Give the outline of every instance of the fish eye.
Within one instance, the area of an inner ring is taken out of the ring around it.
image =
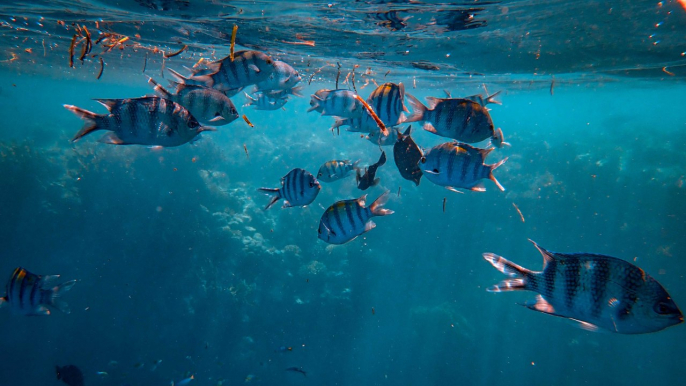
[[[426,161],[426,157],[421,157],[421,163],[425,163]]]
[[[221,116],[221,113],[220,112],[216,112],[214,116],[217,117],[217,116]]]
[[[436,168],[434,168],[433,171],[435,173],[439,173],[439,170]]]
[[[671,305],[663,301],[659,301],[661,302],[656,303],[654,307],[654,311],[660,315],[664,315],[673,313],[673,309],[672,309]]]
[[[318,228],[318,234],[321,234],[322,233],[321,228],[322,227]]]

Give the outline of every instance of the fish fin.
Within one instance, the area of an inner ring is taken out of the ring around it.
[[[535,300],[526,302],[523,305],[528,308],[537,311],[548,314],[559,316],[559,314],[556,314],[554,307],[539,294],[536,296]]]
[[[35,310],[30,313],[29,315],[44,315],[46,316],[51,314],[50,310],[47,307],[43,306],[38,306]]]
[[[303,88],[302,86],[296,86],[289,89],[291,90],[291,94],[297,97],[302,97],[301,90],[302,92]]]
[[[305,111],[308,113],[315,110],[320,106],[316,103]]]
[[[469,188],[468,189],[472,191],[482,192],[486,191],[486,189],[483,183],[484,182],[478,182],[477,184]]]
[[[217,123],[221,123],[220,124],[226,121],[227,120],[223,117],[221,116],[217,116],[214,118],[209,120],[209,122]]]
[[[395,212],[392,210],[383,208],[383,205],[385,205],[389,198],[389,191],[387,190],[381,195],[371,204],[370,209],[373,216],[384,216],[389,215]]]
[[[67,303],[58,299],[66,292],[67,292],[76,284],[77,280],[72,280],[67,282],[66,282],[52,288],[49,292],[50,293],[49,304],[54,306],[64,313],[68,314],[70,313],[70,309]]]
[[[425,173],[433,175],[438,175],[441,173],[438,171],[430,170],[426,170],[422,172]]]
[[[584,330],[591,332],[598,332],[601,330],[598,326],[591,323],[572,318],[567,318],[571,321],[574,322],[575,326]]]
[[[76,134],[72,140],[74,142],[86,135],[87,135],[94,131],[101,130],[101,129],[98,125],[98,121],[99,115],[81,108],[71,105],[66,105],[65,103],[64,107],[78,116],[85,121],[83,128]]]
[[[359,169],[358,164],[362,161],[358,159],[357,161],[356,159],[356,161],[352,163],[351,168],[351,169],[356,170],[358,170]]]
[[[425,122],[423,126],[423,128],[424,130],[438,135],[438,132],[430,122]]]
[[[485,101],[485,104],[490,104],[488,103],[502,105],[502,101],[501,103],[500,101],[493,99],[497,96],[503,91],[501,90],[487,97]]]
[[[382,150],[382,153],[378,161],[377,160],[377,165],[380,166],[384,165],[385,164],[387,160],[386,156],[385,151]]]
[[[366,194],[365,194],[357,199],[356,198],[357,203],[361,206],[364,207],[366,203],[366,199],[368,195]]]
[[[429,110],[433,110],[437,104],[443,100],[444,99],[432,97],[426,97],[427,105],[427,106]]]
[[[508,156],[497,163],[493,165],[490,166],[490,172],[489,170],[488,178],[494,182],[498,187],[501,191],[505,191],[505,189],[498,181],[493,174],[493,171],[500,166],[505,163],[508,159]]]
[[[492,253],[484,253],[483,258],[490,263],[501,272],[517,280],[509,279],[511,280],[505,280],[486,289],[489,292],[501,292],[517,290],[526,288],[526,279],[531,273],[531,271],[507,260],[501,256],[496,255]]]
[[[375,178],[373,182],[372,181],[371,186],[375,186],[379,184],[380,180],[380,178]]]
[[[101,104],[105,107],[110,111],[118,104],[119,104],[120,100],[114,99],[96,99],[94,100]]]
[[[281,197],[280,193],[280,189],[276,188],[260,188],[257,190],[264,192],[266,192],[273,195],[270,201],[264,209],[265,210],[267,210],[277,202]]]
[[[453,192],[464,194],[465,193],[461,191],[456,189],[456,188],[450,186],[446,186],[445,188]],[[438,174],[437,172],[436,174]]]
[[[254,64],[249,64],[251,65],[246,66],[250,69],[256,72],[256,73],[260,73],[262,71]]]
[[[282,209],[291,207],[293,206],[289,201],[285,200],[284,199],[284,204],[282,205]]]
[[[197,128],[197,132],[198,134],[202,132],[209,131],[217,131],[217,128],[209,126],[201,126]]]
[[[152,77],[148,77],[148,84],[152,85],[155,92],[161,96],[162,97],[168,99],[172,99],[173,95],[170,93],[163,87],[156,82]]]
[[[512,145],[509,143],[504,141],[504,136],[501,128],[499,128],[494,131],[494,134],[491,140],[492,145],[499,148],[505,147],[509,147]]]
[[[494,147],[488,147],[490,148],[481,149],[475,148],[482,158],[482,160],[485,160],[488,155],[496,148]]]
[[[0,300],[0,308],[2,308],[5,304],[7,302],[7,298],[5,297],[1,297]]]
[[[452,98],[450,91],[449,91],[446,89],[443,90],[446,95],[447,98]]]
[[[185,84],[190,81],[190,79],[183,76],[181,74],[170,68],[167,68],[167,71],[175,78],[177,83],[181,84]]]
[[[413,110],[411,114],[406,117],[405,123],[407,123],[424,120],[425,112],[426,114],[427,107],[423,105],[420,101],[410,94],[408,93],[406,97],[412,109]]]
[[[254,102],[258,100],[258,99],[255,98],[251,96],[246,92],[244,92],[245,96],[251,101]]]
[[[415,182],[416,186],[419,186],[420,184],[421,178],[423,174],[419,174],[419,175],[412,179],[411,181]]]
[[[364,232],[367,232],[375,228],[376,226],[376,224],[371,220],[369,220],[365,225]]]
[[[544,260],[543,266],[543,270],[545,270],[547,264],[555,260],[555,258],[553,254],[537,244],[536,242],[530,239],[528,241],[532,243],[541,254]]]
[[[98,142],[107,144],[120,145],[125,145],[126,143],[114,132],[109,132],[101,137],[98,141]]]

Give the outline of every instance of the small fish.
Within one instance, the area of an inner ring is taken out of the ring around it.
[[[404,122],[406,118],[402,112],[409,112],[404,103],[405,89],[402,83],[396,84],[388,82],[378,86],[369,96],[366,101],[373,109],[386,126],[395,126]]]
[[[188,385],[191,381],[195,379],[193,374],[191,376],[175,383],[174,381],[171,382],[171,386],[183,386]]]
[[[370,18],[379,21],[375,24],[385,27],[391,31],[398,31],[402,29],[407,26],[406,21],[411,18],[411,16],[403,18],[400,18],[397,13],[397,10],[391,10],[391,11],[371,13],[366,13]]]
[[[256,110],[276,110],[284,106],[288,101],[288,97],[280,98],[276,98],[272,97],[268,94],[262,93],[261,92],[251,96],[245,92],[245,96],[247,97],[248,101],[244,106],[254,106]]]
[[[244,382],[247,383],[251,382],[256,379],[258,378],[256,376],[252,374],[249,374],[245,377]]]
[[[177,51],[173,52],[166,54],[168,53],[163,54],[164,58],[170,58],[176,56],[180,54],[188,48],[187,44],[186,46],[185,44],[182,48]]]
[[[101,138],[99,142],[118,145],[136,144],[169,147],[178,146],[194,140],[202,131],[216,131],[213,127],[200,126],[199,122],[181,105],[167,99],[156,97],[144,97],[128,99],[96,99],[110,111],[108,115],[101,115],[70,105],[63,106],[85,120],[85,126],[72,138],[73,142],[95,131],[106,130],[111,132]]]
[[[219,91],[211,88],[182,84],[177,84],[176,94],[172,94],[156,82],[153,78],[149,77],[148,83],[154,87],[154,91],[161,97],[168,99],[181,105],[187,109],[191,114],[195,118],[200,122],[213,126],[219,126],[229,124],[240,117],[234,104],[226,95]]]
[[[103,378],[108,376],[109,374],[107,372],[101,371],[99,371],[95,373],[98,374],[96,375],[103,377]]]
[[[443,213],[445,213],[447,200],[447,197],[444,197],[443,202]]]
[[[354,92],[342,89],[333,90],[321,89],[311,96],[310,107],[306,112],[316,111],[321,113],[321,115],[330,115],[345,118],[361,118],[365,111],[363,104],[358,101]]]
[[[419,61],[415,62],[411,62],[411,65],[416,68],[431,71],[436,71],[440,70],[440,67],[431,63],[427,61]]]
[[[372,143],[378,146],[392,146],[398,141],[398,137],[399,133],[397,129],[390,129],[388,135],[384,135],[384,134],[379,128],[375,126],[373,130],[363,137]]]
[[[282,208],[297,206],[306,206],[315,200],[321,188],[320,184],[311,173],[303,169],[295,168],[281,179],[282,188],[260,188],[259,191],[268,192],[273,195],[265,210],[269,209],[272,206],[282,197],[285,201]]]
[[[277,352],[283,352],[292,351],[293,349],[292,347],[282,346],[275,350]]]
[[[486,178],[492,180],[502,192],[506,189],[497,181],[493,174],[494,170],[506,162],[507,157],[492,166],[484,164],[485,157],[495,148],[481,149],[457,142],[449,142],[438,145],[427,151],[420,161],[419,166],[426,178],[432,182],[453,191],[458,192],[457,188],[461,188],[476,191],[485,191],[485,187],[480,180]]]
[[[375,309],[373,306],[371,310],[372,311],[372,315],[375,315]]]
[[[317,180],[330,183],[346,177],[350,171],[356,169],[358,164],[360,161],[358,160],[353,163],[349,160],[333,160],[325,162],[320,168],[317,175]]]
[[[370,207],[365,207],[366,198],[366,194],[357,199],[339,201],[327,208],[320,220],[318,231],[318,238],[330,244],[343,244],[350,241],[376,227],[376,225],[371,219],[372,217],[389,215],[394,213],[394,211],[383,208],[389,197],[389,192],[386,191],[373,202]]]
[[[274,60],[267,55],[257,51],[239,51],[234,54],[233,60],[228,56],[218,61],[207,63],[208,69],[195,69],[191,70],[192,74],[188,77],[185,77],[173,70],[169,69],[170,73],[176,78],[179,83],[211,87],[223,92],[245,87],[249,85],[258,83],[268,78],[270,74],[274,71]]]
[[[244,143],[243,146],[246,156],[249,162],[249,153],[247,147],[246,143],[245,145]]]
[[[419,146],[415,143],[411,136],[411,125],[406,130],[404,134],[398,134],[398,140],[394,145],[394,151],[393,151],[395,163],[402,177],[407,180],[413,181],[418,186],[423,175],[421,169],[418,165],[423,155],[423,153]]]
[[[84,386],[84,378],[82,373],[80,369],[73,365],[69,365],[61,367],[56,365],[56,373],[57,379],[70,386]]]
[[[455,139],[462,142],[475,143],[490,138],[495,146],[500,147],[508,145],[504,140],[501,128],[496,130],[487,109],[478,103],[467,99],[443,99],[431,97],[426,98],[429,103],[429,107],[424,106],[421,102],[411,95],[407,94],[408,101],[414,112],[407,118],[405,122],[424,122],[424,130],[441,136]]]
[[[528,302],[524,305],[533,310],[570,319],[580,323],[582,328],[592,331],[602,329],[623,334],[638,334],[654,332],[682,323],[684,319],[683,315],[662,285],[638,267],[623,260],[608,256],[584,253],[565,254],[547,251],[529,239],[543,256],[543,270],[539,272],[528,270],[492,253],[484,253],[483,257],[498,270],[511,277],[487,289],[490,292],[498,292],[526,290],[538,293],[536,300]]]
[[[372,186],[374,186],[378,184],[380,180],[379,178],[375,178],[376,172],[379,167],[385,164],[386,160],[386,156],[383,150],[382,153],[377,163],[371,165],[364,170],[364,174],[361,175],[360,169],[356,169],[356,177],[357,185],[360,190],[365,190]]]
[[[554,90],[555,80],[553,75],[552,78],[550,88],[550,95],[553,96],[554,94]]]
[[[21,267],[17,267],[13,272],[6,286],[7,293],[4,297],[0,298],[0,307],[8,304],[11,310],[16,314],[29,315],[50,315],[51,312],[49,307],[55,307],[65,313],[70,313],[69,306],[58,298],[71,289],[77,280],[72,280],[58,285],[54,285],[54,281],[60,277],[56,275],[43,276],[34,274]]]
[[[302,376],[306,376],[306,372],[301,368],[297,367],[290,367],[285,370],[288,371],[298,372],[302,374],[304,375]]]
[[[159,359],[154,362],[152,367],[150,371],[154,371],[156,370],[158,366],[162,361],[163,360]]]
[[[301,77],[298,72],[290,65],[284,62],[276,60],[274,63],[274,71],[264,80],[256,84],[254,92],[260,91],[264,93],[268,93],[274,91],[278,92],[288,90],[293,88],[301,81]]]

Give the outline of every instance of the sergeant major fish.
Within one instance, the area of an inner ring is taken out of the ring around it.
[[[485,191],[483,184],[480,180],[486,178],[492,180],[501,191],[505,190],[493,175],[494,170],[506,162],[506,158],[493,165],[484,164],[485,157],[495,148],[483,149],[476,148],[466,144],[455,142],[449,142],[438,145],[427,151],[420,161],[419,166],[424,175],[432,182],[453,191],[458,192],[457,187],[474,191]]]
[[[297,71],[290,65],[284,62],[276,60],[274,63],[274,71],[264,80],[256,84],[254,92],[260,91],[264,93],[279,92],[291,89],[297,85],[301,81],[301,77]]]
[[[455,139],[462,142],[475,143],[491,138],[493,146],[500,147],[506,145],[501,129],[495,130],[493,123],[487,109],[478,103],[467,99],[443,99],[431,97],[426,98],[429,103],[428,108],[413,96],[408,94],[408,101],[413,109],[413,113],[407,118],[405,122],[424,122],[423,129],[441,136]]]
[[[215,89],[206,87],[181,84],[177,87],[176,94],[172,94],[156,82],[153,78],[149,77],[148,83],[154,87],[154,91],[162,97],[168,99],[181,105],[187,109],[198,121],[215,126],[227,125],[237,119],[239,115],[236,108],[231,100],[223,93]]]
[[[530,240],[543,256],[544,263],[542,272],[535,272],[519,266],[494,253],[484,253],[483,257],[498,270],[511,277],[487,289],[490,292],[499,292],[525,290],[537,292],[536,300],[528,302],[524,305],[533,310],[574,320],[581,323],[581,327],[592,331],[600,328],[621,334],[637,334],[655,332],[683,322],[684,316],[662,285],[638,267],[623,260],[608,256],[584,253],[568,254],[549,252]]]
[[[332,160],[326,162],[320,167],[317,176],[317,180],[325,182],[333,182],[343,178],[347,176],[349,172],[357,168],[357,166],[360,161],[358,160],[353,163],[349,160]]]
[[[315,111],[319,112],[323,115],[330,115],[345,118],[358,118],[363,116],[366,112],[365,107],[356,98],[354,92],[342,89],[333,90],[321,89],[311,96],[310,107],[307,112]]]
[[[14,271],[9,280],[6,286],[6,295],[0,299],[0,307],[6,304],[8,304],[12,311],[18,314],[29,315],[49,315],[51,312],[49,308],[55,307],[61,311],[67,313],[71,312],[67,304],[59,300],[59,297],[71,289],[77,280],[73,280],[57,285],[52,284],[60,275],[43,276],[34,274],[21,267],[17,267]]]
[[[321,188],[320,184],[311,173],[303,169],[295,168],[281,179],[282,188],[260,188],[259,190],[273,194],[273,197],[265,208],[266,211],[277,202],[282,197],[285,201],[282,208],[296,206],[305,206],[314,201]]]
[[[357,185],[360,190],[365,190],[372,186],[379,184],[380,179],[375,177],[376,172],[379,167],[385,164],[386,160],[386,156],[383,150],[382,153],[377,163],[371,165],[365,169],[363,174],[360,173],[360,169],[356,169],[356,177]]]
[[[384,83],[376,88],[367,99],[367,103],[373,108],[377,115],[383,122],[387,126],[395,126],[404,122],[406,118],[402,113],[408,111],[404,104],[405,90],[403,83],[396,84],[392,83]],[[372,126],[377,127],[375,123]]]
[[[261,92],[256,94],[256,96],[251,96],[245,92],[245,96],[247,97],[248,101],[244,106],[254,106],[256,110],[276,110],[284,106],[288,101],[288,97],[276,98]]]
[[[402,177],[407,180],[413,181],[418,187],[423,173],[418,165],[423,156],[422,150],[419,147],[414,141],[411,136],[411,126],[406,129],[403,135],[398,133],[398,141],[395,143],[393,152],[395,163]]]
[[[199,122],[181,105],[170,100],[157,97],[144,97],[128,99],[96,99],[109,110],[109,114],[105,115],[96,114],[72,105],[63,106],[81,118],[85,120],[85,126],[72,138],[73,142],[95,131],[102,130],[111,131],[98,140],[104,143],[120,145],[136,144],[171,147],[182,145],[195,139],[197,135],[204,131],[216,131],[213,127],[200,126]]]
[[[235,90],[253,84],[255,84],[267,79],[274,70],[274,60],[266,54],[256,51],[239,51],[234,54],[233,60],[228,56],[216,62],[209,63],[207,69],[193,69],[190,77],[185,77],[171,69],[167,70],[177,79],[179,83],[211,87],[223,92],[235,94]]]
[[[328,243],[335,244],[343,244],[376,227],[376,225],[371,219],[372,217],[389,215],[395,213],[391,210],[382,208],[387,201],[390,193],[386,191],[373,202],[370,207],[365,207],[366,195],[356,199],[339,201],[330,206],[324,213],[321,218],[318,230],[318,238]]]

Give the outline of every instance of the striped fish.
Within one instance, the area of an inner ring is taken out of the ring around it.
[[[367,115],[364,106],[355,97],[355,93],[351,91],[342,89],[332,90],[321,89],[311,96],[310,107],[306,112],[315,111],[319,112],[323,115],[331,115],[346,118],[358,118]]]
[[[356,177],[357,185],[360,190],[365,190],[369,188],[378,184],[380,180],[379,178],[375,178],[376,173],[378,168],[385,164],[386,160],[386,156],[383,150],[382,153],[377,163],[373,164],[368,167],[364,169],[364,173],[361,174],[361,170],[356,168]]]
[[[259,191],[268,192],[273,195],[271,200],[265,208],[267,210],[276,203],[282,197],[285,201],[282,208],[297,206],[306,206],[315,200],[321,188],[320,184],[311,173],[303,169],[295,168],[281,179],[282,188],[260,188]]]
[[[66,313],[70,312],[68,305],[58,299],[62,295],[71,289],[76,282],[76,280],[69,281],[55,286],[51,286],[53,281],[60,277],[58,275],[42,276],[31,273],[22,267],[18,267],[14,271],[9,280],[6,287],[6,295],[0,299],[0,306],[3,306],[6,302],[15,313],[26,315],[49,315],[51,312],[49,307],[54,307]]]
[[[493,174],[494,170],[506,162],[506,158],[493,165],[484,164],[485,157],[495,148],[482,149],[476,148],[469,145],[457,142],[448,142],[436,146],[431,149],[421,158],[419,166],[424,175],[432,182],[453,191],[458,192],[457,188],[461,188],[476,191],[485,191],[485,187],[480,180],[486,178],[492,180],[502,192],[506,189],[497,181]]]
[[[660,283],[647,274],[640,268],[623,260],[608,256],[584,253],[568,254],[549,252],[530,240],[543,256],[544,262],[543,270],[539,272],[530,271],[492,253],[484,253],[483,257],[498,270],[511,277],[487,289],[490,292],[498,292],[524,290],[538,292],[536,299],[525,304],[530,309],[580,322],[582,328],[594,331],[600,328],[621,334],[637,334],[655,332],[683,322],[684,318],[680,310]]]
[[[366,139],[372,143],[378,146],[392,146],[396,143],[398,139],[399,131],[394,128],[388,129],[389,131],[388,135],[384,135],[378,126],[375,128],[364,137]]]
[[[333,182],[346,177],[350,171],[356,169],[358,164],[360,161],[358,160],[353,163],[349,160],[331,160],[323,164],[319,169],[317,177],[318,180],[326,182]]]
[[[214,126],[227,125],[240,117],[235,106],[231,100],[223,93],[215,89],[199,86],[180,84],[177,87],[176,94],[172,94],[156,82],[153,78],[149,77],[148,83],[153,86],[155,92],[163,98],[168,99],[181,105],[187,109],[198,121]]]
[[[394,146],[394,157],[395,163],[401,175],[404,179],[412,181],[418,186],[423,175],[421,170],[418,165],[423,155],[422,151],[414,141],[411,136],[411,126],[407,128],[404,134],[398,134],[398,140]]]
[[[372,108],[385,125],[390,127],[398,125],[404,122],[406,118],[401,112],[409,112],[404,104],[405,89],[402,83],[397,84],[391,83],[384,83],[376,88],[368,97],[367,102]],[[372,126],[378,127],[375,122]]]
[[[276,110],[284,106],[288,101],[288,97],[278,98],[271,97],[270,95],[260,92],[251,96],[245,92],[248,102],[243,106],[253,106],[257,110]]]
[[[382,208],[389,198],[389,192],[387,191],[374,201],[370,207],[365,207],[366,195],[356,199],[339,201],[330,206],[321,217],[318,232],[319,239],[331,244],[343,244],[376,227],[376,225],[371,219],[372,217],[389,215],[395,213],[391,210]]]
[[[455,139],[462,142],[475,143],[491,138],[494,146],[500,147],[505,145],[501,128],[496,130],[487,109],[478,103],[467,99],[443,99],[430,97],[426,98],[429,103],[428,108],[413,96],[408,94],[408,100],[414,112],[407,118],[405,122],[424,122],[424,130],[441,136]]]
[[[179,146],[195,139],[197,135],[204,131],[216,131],[213,127],[201,126],[195,118],[181,105],[169,100],[155,96],[129,99],[96,99],[110,111],[108,115],[101,115],[70,105],[63,106],[81,118],[85,120],[85,125],[75,136],[71,141],[76,141],[86,135],[99,130],[106,130],[111,131],[98,140],[104,143],[120,145],[136,144],[169,147]]]
[[[235,52],[233,61],[228,57],[215,62],[209,63],[207,69],[193,69],[190,77],[185,77],[171,69],[167,70],[176,78],[179,83],[211,87],[223,92],[235,94],[234,90],[258,83],[267,79],[274,71],[274,60],[267,55],[257,51],[240,51]]]
[[[378,125],[372,117],[368,114],[362,114],[362,117],[350,118],[337,118],[334,123],[331,129],[332,131],[337,128],[344,126],[350,126],[345,131],[352,132],[356,132],[371,133],[379,129]]]
[[[274,63],[274,71],[264,80],[256,84],[253,92],[257,92],[260,91],[266,93],[273,92],[279,92],[291,89],[297,85],[301,81],[301,77],[297,71],[290,65],[284,62],[276,60]]]

